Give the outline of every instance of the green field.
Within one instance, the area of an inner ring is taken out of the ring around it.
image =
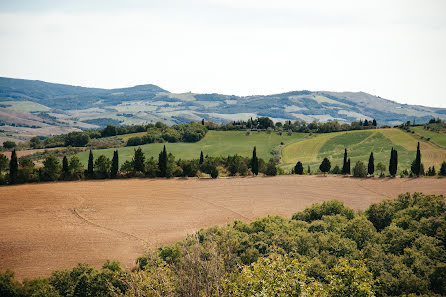
[[[351,159],[352,168],[357,161],[360,160],[367,163],[370,152],[374,152],[375,164],[382,162],[388,167],[391,147],[393,147],[398,150],[399,170],[409,169],[412,161],[415,158],[418,139],[411,134],[405,132],[399,129],[378,129],[376,130],[339,132],[326,134],[317,134],[313,136],[291,144],[284,147],[282,151],[283,167],[288,170],[298,161],[302,162],[305,168],[309,164],[313,171],[317,170],[323,158],[328,156],[332,165],[332,169],[336,165],[342,167],[344,148],[347,148],[348,154]],[[446,161],[446,150],[437,147],[427,142],[421,142],[422,163],[424,164],[426,171],[428,166],[435,165],[438,170],[441,161]]]
[[[7,109],[8,108],[19,111],[30,112],[31,112],[47,111],[51,109],[45,106],[34,102],[28,101],[0,101],[0,105],[5,105]]]
[[[420,135],[426,138],[431,138],[429,139],[438,145],[444,147],[442,148],[446,148],[446,134],[439,133],[427,130],[426,130],[422,127],[410,127],[410,129],[414,131]]]
[[[245,131],[208,131],[205,137],[197,143],[160,143],[148,144],[140,146],[147,157],[158,157],[159,152],[163,149],[163,145],[166,145],[167,151],[173,153],[177,159],[199,159],[201,149],[205,155],[214,156],[224,156],[237,154],[243,156],[252,156],[253,146],[257,146],[257,155],[266,161],[272,157],[271,153],[275,147],[279,146],[282,142],[286,144],[295,142],[304,138],[308,134],[300,133],[293,133],[290,137],[285,133],[281,136],[276,133],[267,134],[266,132],[253,132],[248,137]],[[135,149],[138,147],[118,147],[120,164],[127,160],[131,160]],[[93,151],[95,158],[102,154],[112,159],[114,149],[102,149]],[[87,164],[89,151],[78,154],[83,164]],[[131,136],[141,136],[139,132]]]

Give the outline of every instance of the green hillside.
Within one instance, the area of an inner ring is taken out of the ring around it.
[[[440,133],[435,132],[427,130],[422,127],[410,127],[410,129],[414,131],[420,135],[426,138],[430,138],[430,140],[443,147],[444,148],[446,148],[446,134]]]
[[[248,137],[245,131],[208,131],[207,135],[201,140],[195,143],[158,143],[148,144],[140,146],[147,157],[153,156],[157,158],[164,145],[166,145],[167,151],[173,153],[177,159],[195,159],[199,158],[201,149],[205,155],[214,156],[222,156],[238,154],[244,156],[251,156],[253,147],[257,146],[257,153],[260,158],[267,160],[272,157],[271,153],[275,147],[279,146],[282,142],[286,144],[301,140],[308,134],[300,133],[293,133],[290,137],[285,133],[281,136],[276,133],[269,134],[265,132],[253,132]],[[117,149],[119,150],[120,164],[127,160],[131,160],[135,149],[138,147],[122,147]],[[102,154],[112,159],[114,149],[102,149],[93,151],[95,158]],[[84,165],[87,164],[89,151],[86,151],[78,154],[78,155]]]
[[[336,165],[342,166],[344,149],[347,148],[352,166],[359,160],[367,163],[370,152],[374,152],[375,164],[382,161],[387,167],[389,160],[391,147],[393,147],[398,150],[399,164],[399,170],[409,169],[412,161],[415,158],[418,139],[411,134],[398,129],[379,129],[375,130],[341,132],[325,134],[316,134],[311,137],[298,142],[293,143],[284,147],[282,151],[283,165],[286,169],[290,169],[297,161],[301,161],[305,166],[310,165],[313,171],[317,169],[320,163],[324,157],[329,157],[333,168]],[[421,142],[422,161],[426,169],[430,166],[434,165],[439,168],[440,163],[446,159],[446,150],[437,147],[427,142]],[[441,139],[446,140],[446,135]]]

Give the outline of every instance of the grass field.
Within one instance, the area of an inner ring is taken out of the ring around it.
[[[437,133],[432,131],[426,130],[422,127],[410,127],[411,130],[413,130],[420,135],[426,138],[429,138],[438,145],[444,147],[442,148],[446,148],[446,134]]]
[[[302,162],[305,168],[309,164],[313,171],[318,170],[319,165],[324,157],[329,157],[333,168],[336,164],[342,167],[344,148],[347,148],[348,154],[351,159],[352,168],[359,159],[367,164],[370,152],[374,152],[375,166],[378,162],[382,162],[388,167],[391,147],[393,147],[398,150],[398,163],[399,170],[409,169],[412,161],[415,158],[418,139],[410,134],[398,129],[379,129],[375,130],[341,132],[325,134],[317,134],[309,138],[291,144],[284,147],[282,151],[283,167],[288,170],[298,161]],[[424,164],[426,171],[429,166],[435,165],[437,170],[442,161],[446,161],[446,150],[437,147],[427,142],[421,142],[422,163]]]
[[[100,268],[107,259],[118,260],[126,267],[132,267],[136,258],[144,253],[147,247],[155,248],[165,244],[171,244],[202,228],[230,223],[236,220],[249,221],[268,215],[280,215],[288,217],[312,204],[328,200],[338,200],[357,210],[364,210],[372,203],[396,196],[403,192],[423,192],[427,194],[446,194],[446,178],[432,178],[406,179],[396,178],[372,178],[362,179],[333,176],[293,176],[204,179],[129,179],[47,183],[0,187],[0,256],[0,270],[13,269],[18,280],[28,277],[49,276],[53,270],[72,268],[79,262],[85,262]]]
[[[281,144],[281,142],[286,144],[301,140],[308,134],[301,133],[293,133],[290,137],[285,133],[281,136],[276,133],[268,134],[265,132],[253,132],[247,137],[245,131],[208,131],[205,137],[197,143],[160,143],[148,144],[140,146],[147,157],[151,157],[158,158],[159,153],[165,144],[167,151],[173,153],[177,159],[199,159],[201,149],[205,155],[214,156],[224,156],[237,154],[243,156],[252,156],[253,146],[257,146],[257,155],[266,161],[272,157],[271,153],[273,149]],[[120,164],[127,160],[131,160],[135,149],[138,147],[118,147]],[[102,154],[112,159],[114,149],[102,149],[93,151],[95,158]],[[89,151],[85,151],[78,155],[84,165],[87,164]],[[138,132],[131,136],[140,136]]]

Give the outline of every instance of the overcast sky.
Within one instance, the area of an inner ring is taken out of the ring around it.
[[[0,0],[0,76],[31,79],[93,87],[113,88],[152,83],[173,92],[214,92],[239,95],[268,94],[297,90],[362,91],[404,103],[446,107],[446,0],[397,1],[388,0],[342,1],[253,0],[121,1]]]

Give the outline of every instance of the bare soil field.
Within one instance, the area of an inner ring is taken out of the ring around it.
[[[203,179],[141,179],[65,182],[0,187],[0,270],[13,269],[19,281],[26,277],[49,276],[51,271],[74,267],[79,262],[86,262],[99,268],[108,259],[119,260],[125,267],[132,267],[137,256],[141,255],[147,247],[154,247],[175,242],[202,228],[218,224],[223,224],[238,220],[249,221],[267,214],[289,216],[315,203],[336,199],[357,210],[363,210],[373,203],[407,192],[433,193],[446,195],[446,179],[429,178],[409,179],[380,179],[376,178],[360,179],[329,176],[280,176],[274,177]]]
[[[58,147],[56,148],[49,148],[41,149],[23,150],[17,150],[16,153],[18,158],[19,158],[30,155],[36,153],[47,151],[57,150],[58,149],[62,149]],[[11,157],[12,152],[10,151],[6,151],[8,152],[0,152],[0,153],[5,155],[9,160]]]

